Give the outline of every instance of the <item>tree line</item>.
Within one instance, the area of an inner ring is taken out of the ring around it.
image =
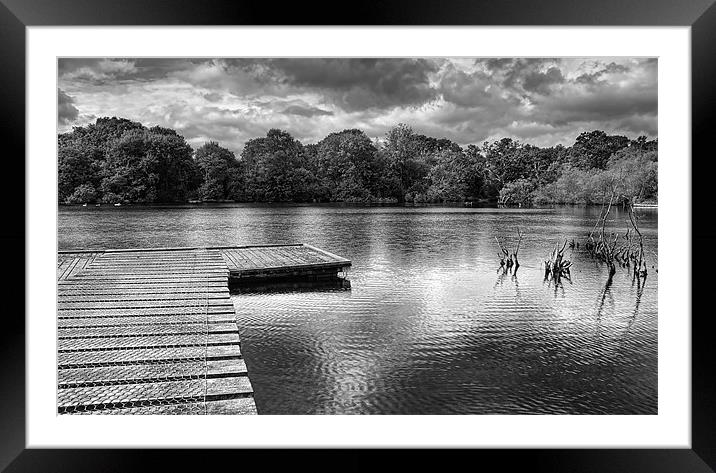
[[[463,147],[445,138],[429,137],[415,132],[407,125],[399,124],[388,131],[383,139],[374,142],[362,130],[350,129],[330,134],[315,144],[303,144],[285,131],[271,128],[266,136],[248,140],[239,157],[213,140],[194,150],[176,130],[155,126],[149,128],[126,118],[98,118],[95,123],[58,135],[58,194],[60,203],[153,203],[198,201],[399,203],[404,202],[489,202],[510,205],[562,203],[604,203],[618,185],[620,195],[633,201],[655,201],[657,197],[657,141],[641,136],[634,140],[597,130],[580,134],[571,146],[538,147],[509,138]]]

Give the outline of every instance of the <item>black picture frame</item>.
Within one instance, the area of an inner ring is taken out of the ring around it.
[[[3,301],[19,301],[21,307],[10,310],[6,304],[0,336],[0,380],[0,467],[9,471],[126,471],[167,468],[167,461],[180,469],[205,468],[215,462],[236,461],[240,468],[254,462],[251,468],[272,469],[277,461],[294,468],[302,465],[316,468],[341,462],[340,469],[368,469],[377,464],[383,451],[346,451],[281,453],[263,451],[53,450],[25,449],[25,309],[19,294],[24,291],[26,247],[24,193],[25,119],[25,30],[27,26],[136,25],[447,25],[691,26],[692,97],[692,249],[708,248],[716,239],[708,208],[711,153],[706,154],[714,125],[713,111],[716,105],[716,7],[713,0],[601,0],[597,1],[553,0],[461,0],[448,3],[425,0],[388,0],[341,5],[325,1],[280,3],[221,0],[172,0],[0,0],[0,106],[3,110],[0,131],[7,154],[3,162],[10,175],[4,191],[12,196],[12,205],[4,211],[12,223],[1,226],[0,239],[5,246]],[[464,458],[470,466],[496,464],[502,470],[605,472],[707,472],[716,470],[716,383],[711,364],[716,352],[711,336],[709,310],[697,311],[697,300],[708,293],[709,278],[699,274],[704,265],[692,264],[692,290],[692,314],[663,314],[659,316],[692,316],[692,449],[591,449],[419,451],[399,452],[402,469],[415,465],[429,466],[432,461],[449,468]],[[685,256],[693,262],[690,252],[685,248]]]

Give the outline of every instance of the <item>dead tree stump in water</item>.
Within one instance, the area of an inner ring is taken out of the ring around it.
[[[633,229],[628,229],[620,239],[620,235],[612,232],[607,236],[605,229],[606,221],[614,199],[613,193],[608,205],[600,211],[600,215],[585,244],[587,251],[592,257],[606,264],[609,268],[609,278],[613,277],[616,271],[616,265],[626,268],[630,268],[636,277],[645,278],[647,274],[647,264],[644,249],[643,236],[639,229],[636,217],[633,210],[633,203],[629,200],[624,203]],[[595,239],[595,233],[601,222],[601,230],[597,239]]]
[[[517,228],[518,240],[516,248],[514,252],[510,252],[500,241],[497,236],[494,237],[500,248],[500,253],[497,254],[500,259],[500,269],[507,271],[514,268],[515,273],[520,266],[518,258],[518,255],[523,235],[519,228]]]
[[[564,243],[560,249],[559,244],[556,245],[549,259],[545,261],[545,279],[549,278],[558,279],[564,276],[569,276],[571,264],[573,263],[569,260],[565,259],[564,255],[564,251],[567,245],[567,240],[565,239]]]
[[[634,214],[633,203],[630,199],[627,204],[628,214],[633,227],[638,237],[638,250],[631,254],[631,258],[634,262],[634,274],[639,277],[646,277],[647,273],[647,267],[645,253],[644,254],[643,236],[640,231],[637,223],[637,219]]]

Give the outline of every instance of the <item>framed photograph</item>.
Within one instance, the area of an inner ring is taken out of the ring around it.
[[[4,0],[0,10],[6,142],[17,144],[17,175],[25,175],[24,206],[9,200],[21,223],[4,230],[7,243],[26,252],[8,251],[8,267],[25,267],[25,310],[8,315],[14,329],[5,331],[2,465],[12,471],[38,469],[94,470],[107,467],[156,468],[171,448],[282,449],[351,448],[354,460],[370,462],[373,448],[430,449],[444,464],[445,450],[458,448],[472,460],[489,459],[507,468],[547,471],[713,471],[716,460],[709,318],[692,302],[692,295],[707,294],[707,249],[714,239],[705,205],[710,172],[692,170],[712,125],[716,9],[709,0],[683,5],[672,1],[592,2],[480,2],[450,5],[392,1],[377,9],[355,5],[349,19],[332,17],[330,5],[279,8],[260,4],[129,2],[24,2]],[[17,298],[18,274],[8,270],[7,299]],[[181,455],[184,468],[197,460]]]

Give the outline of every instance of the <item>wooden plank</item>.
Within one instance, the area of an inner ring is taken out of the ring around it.
[[[67,261],[67,263],[64,267],[58,279],[66,279],[75,273],[75,269],[78,265],[81,258],[75,257]]]
[[[183,271],[187,272],[196,271],[214,271],[219,272],[226,269],[225,265],[220,265],[190,264],[162,263],[154,261],[141,261],[143,262],[132,263],[92,264],[91,268],[100,271],[112,270],[117,271],[123,270],[126,271],[135,269],[160,273],[166,271]]]
[[[237,252],[233,251],[226,251],[221,254],[226,256],[229,261],[229,269],[241,267],[241,266],[246,264],[249,261],[245,257],[239,256]]]
[[[198,287],[194,291],[193,288],[143,288],[143,287],[119,289],[120,288],[111,288],[100,285],[93,291],[88,288],[66,288],[58,289],[58,298],[66,300],[76,300],[78,301],[87,299],[98,300],[138,300],[149,299],[154,300],[162,298],[171,299],[192,299],[201,297],[208,299],[229,297],[230,295],[227,288],[212,288],[212,290],[208,290]],[[164,289],[173,289],[169,290],[164,291]]]
[[[252,268],[260,267],[261,263],[256,259],[255,255],[248,250],[244,250],[240,251],[236,251],[236,254],[240,254],[247,259],[247,267]]]
[[[58,338],[77,338],[122,337],[168,335],[205,334],[239,333],[235,323],[231,322],[225,323],[205,323],[165,324],[144,324],[140,326],[132,325],[124,325],[105,327],[88,327],[76,328],[58,327]]]
[[[297,243],[291,243],[289,244],[277,244],[243,245],[212,246],[204,247],[193,246],[187,247],[167,247],[145,248],[111,249],[79,249],[61,250],[57,252],[60,254],[87,253],[138,253],[144,254],[148,253],[163,252],[170,253],[176,251],[184,252],[196,250],[203,251],[231,249],[242,248],[252,248],[257,247],[261,248],[272,247],[299,246],[303,244]]]
[[[248,245],[242,246],[71,251],[58,253],[58,408],[60,413],[104,412],[109,413],[151,412],[182,413],[256,413],[253,393],[239,347],[240,342],[234,309],[228,289],[228,279],[237,275],[247,278],[269,275],[319,274],[350,265],[350,261],[308,246],[293,244],[289,245]]]
[[[250,257],[249,259],[249,255],[240,250],[236,250],[231,252],[236,260],[237,264],[234,268],[239,269],[245,267],[255,267],[256,265]]]
[[[237,333],[214,334],[178,334],[142,336],[106,337],[74,338],[59,338],[58,343],[58,352],[66,352],[131,349],[198,346],[239,345],[240,341]]]
[[[185,293],[145,293],[141,294],[131,293],[122,294],[114,293],[100,293],[96,292],[84,295],[82,294],[58,292],[58,302],[74,302],[78,303],[83,302],[91,303],[127,301],[136,302],[149,302],[159,300],[185,301],[189,303],[211,299],[222,300],[226,299],[225,293],[221,292],[211,292],[205,292]]]
[[[185,415],[189,414],[196,415],[256,415],[257,411],[255,403],[252,397],[241,398],[192,403],[184,403],[142,406],[121,408],[108,408],[100,410],[80,410],[69,413],[75,415]]]
[[[276,262],[266,250],[265,248],[252,248],[247,250],[255,254],[263,267],[271,267],[276,265]]]
[[[58,318],[98,317],[102,318],[113,317],[126,317],[128,318],[140,316],[154,316],[201,314],[234,314],[233,306],[208,307],[204,306],[186,306],[182,307],[161,307],[139,308],[122,308],[100,309],[70,309],[58,311]]]
[[[58,282],[58,290],[68,289],[71,290],[79,290],[87,288],[87,290],[93,290],[94,288],[103,289],[111,288],[116,289],[133,289],[137,290],[146,289],[162,289],[166,288],[183,289],[219,288],[224,289],[226,286],[224,281],[214,280],[205,281],[196,279],[189,281],[140,281],[120,282],[110,285],[104,281],[82,280],[66,280]]]
[[[280,261],[281,265],[286,266],[294,265],[298,263],[298,262],[293,255],[292,251],[284,248],[276,249],[276,254],[280,257]]]
[[[179,347],[152,349],[137,349],[67,352],[58,352],[58,369],[89,367],[147,364],[158,362],[170,363],[175,362],[183,362],[193,360],[204,360],[207,356],[207,351],[205,347],[195,346]],[[240,351],[233,351],[231,358],[241,358]]]
[[[110,310],[129,309],[168,308],[198,307],[215,309],[222,308],[229,310],[233,310],[233,305],[230,300],[224,298],[214,299],[201,298],[203,299],[186,300],[166,299],[130,301],[131,300],[120,300],[108,301],[104,300],[86,301],[72,301],[58,300],[58,311],[75,310],[88,310],[101,309]]]
[[[94,271],[84,271],[76,274],[73,278],[78,279],[102,280],[111,279],[158,279],[173,280],[191,280],[195,278],[208,278],[220,281],[226,276],[229,270],[219,271],[206,271],[196,270],[184,272],[171,272],[118,270]]]
[[[200,380],[188,380],[147,383],[127,384],[64,388],[58,390],[58,406],[61,412],[76,409],[81,406],[85,408],[98,406],[102,408],[140,406],[145,402],[172,403],[179,401],[201,401],[227,399],[242,397],[250,397],[254,391],[247,377],[231,377]]]
[[[200,379],[207,377],[214,378],[218,377],[247,376],[248,374],[244,360],[239,359],[235,360],[221,360],[211,361],[207,363],[203,361],[190,361],[178,363],[160,363],[119,366],[71,368],[59,371],[58,383],[60,388],[103,385],[112,384],[134,384],[142,382],[155,382],[163,380]]]
[[[158,324],[171,325],[204,323],[211,324],[235,323],[235,313],[217,314],[208,314],[200,313],[198,314],[168,315],[138,316],[132,317],[84,317],[64,318],[58,319],[58,329],[67,328],[102,327],[128,327],[142,325],[154,325]]]

